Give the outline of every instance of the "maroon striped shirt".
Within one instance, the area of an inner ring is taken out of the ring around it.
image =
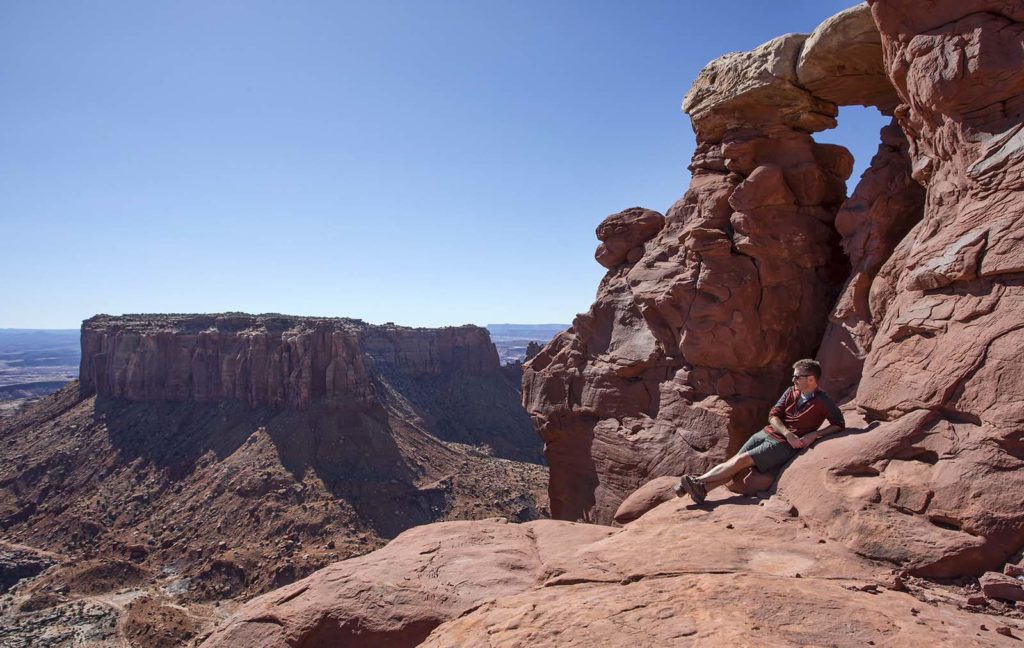
[[[832,400],[824,391],[816,390],[804,404],[799,404],[800,392],[794,387],[789,387],[783,394],[772,408],[768,418],[777,417],[782,420],[786,427],[799,437],[806,435],[817,430],[826,419],[833,424],[845,429],[845,421],[842,413]],[[769,423],[763,430],[772,438],[782,441],[786,440],[773,429]]]

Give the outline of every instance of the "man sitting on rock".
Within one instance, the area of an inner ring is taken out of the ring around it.
[[[753,466],[763,473],[788,462],[801,449],[807,447],[820,437],[843,429],[845,425],[843,414],[825,392],[817,389],[821,373],[821,365],[813,359],[801,359],[793,365],[793,386],[785,391],[769,413],[769,424],[752,436],[731,459],[719,464],[700,476],[684,475],[675,489],[677,496],[688,494],[697,505],[704,503],[708,491],[728,482],[741,472]],[[822,430],[818,429],[826,419],[832,424]]]

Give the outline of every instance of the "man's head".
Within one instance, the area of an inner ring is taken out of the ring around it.
[[[811,393],[817,389],[822,372],[820,363],[812,359],[801,359],[794,363],[793,368],[792,380],[795,387],[802,393]]]

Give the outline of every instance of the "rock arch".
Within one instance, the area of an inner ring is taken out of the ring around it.
[[[853,159],[843,146],[816,143],[811,134],[834,126],[839,104],[873,105],[891,115],[899,99],[885,73],[881,40],[865,4],[833,16],[810,35],[785,34],[749,52],[728,54],[707,64],[687,93],[682,107],[691,117],[698,144],[690,166],[692,178],[688,192],[660,219],[654,211],[636,209],[611,216],[598,229],[598,259],[609,268],[594,305],[525,367],[524,402],[546,444],[551,471],[550,492],[554,517],[608,522],[624,496],[651,477],[703,469],[733,452],[758,425],[781,390],[791,361],[814,354],[825,337],[824,356],[856,377],[870,344],[873,321],[862,305],[875,273],[906,228],[882,223],[892,205],[877,195],[879,186],[890,187],[901,172],[912,193],[908,159],[898,126],[889,127],[865,188],[846,201],[846,185]],[[841,294],[840,308],[829,321],[829,309]]]

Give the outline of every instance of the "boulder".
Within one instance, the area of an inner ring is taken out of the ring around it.
[[[774,470],[767,472],[762,472],[755,468],[752,468],[742,472],[735,477],[726,486],[729,490],[737,494],[750,495],[758,495],[769,491],[776,480],[778,471]]]
[[[663,502],[676,498],[675,486],[679,484],[679,477],[673,476],[666,476],[651,480],[636,490],[624,500],[614,514],[614,521],[620,524],[626,524],[636,519]]]
[[[660,231],[664,224],[664,217],[658,212],[638,207],[634,207],[609,216],[597,227],[596,234],[601,243],[595,253],[596,260],[605,267],[610,269],[626,261],[635,262],[643,253],[642,245]],[[633,259],[629,259],[634,251]]]
[[[1016,578],[1024,575],[1024,566],[1016,564],[1008,563],[1003,567],[1003,573],[1008,576]]]
[[[1019,601],[1024,600],[1024,583],[1016,578],[1012,577],[996,572],[987,572],[979,578],[979,583],[983,592],[986,597],[1012,601]]]

